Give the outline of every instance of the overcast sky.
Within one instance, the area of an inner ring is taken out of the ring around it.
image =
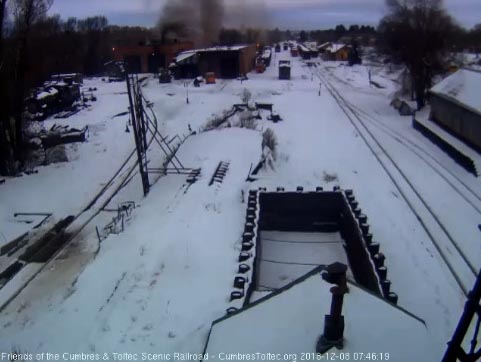
[[[262,24],[274,27],[296,29],[311,29],[328,28],[341,23],[348,25],[353,24],[365,24],[376,25],[385,12],[384,0],[225,0],[228,11],[229,4],[238,4],[242,2],[258,4],[263,3],[268,17],[268,23]],[[50,12],[52,14],[58,13],[64,18],[72,16],[79,18],[95,15],[105,15],[111,24],[153,26],[159,17],[164,0],[55,0]],[[460,25],[469,28],[477,23],[481,23],[481,0],[445,0],[445,4],[449,11],[457,20]]]

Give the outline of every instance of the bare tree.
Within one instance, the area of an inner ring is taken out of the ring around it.
[[[89,75],[98,74],[101,70],[102,65],[107,60],[105,54],[107,54],[108,50],[106,46],[102,41],[102,39],[105,35],[107,31],[108,21],[105,16],[94,16],[78,21],[77,24],[78,29],[85,37],[86,52],[84,59],[84,72]]]
[[[477,53],[481,52],[481,23],[474,25],[469,34],[470,36],[469,42],[470,40],[470,45],[472,46],[474,51],[479,52]]]
[[[4,21],[6,13],[6,6],[7,0],[0,0],[0,47],[2,46],[3,38],[3,31]],[[0,50],[1,52],[1,47]]]
[[[404,63],[410,72],[413,82],[413,87],[415,91],[417,104],[419,109],[425,105],[426,90],[432,85],[433,72],[441,66],[443,53],[446,49],[451,31],[454,27],[454,22],[445,9],[442,0],[385,0],[389,13],[381,21],[379,27],[382,45],[391,55]]]
[[[12,0],[13,4],[13,12],[15,24],[15,30],[17,41],[16,51],[15,72],[14,76],[15,82],[14,91],[13,114],[15,121],[15,138],[13,142],[15,159],[23,163],[25,155],[23,133],[24,124],[23,119],[23,113],[25,97],[29,86],[26,81],[26,75],[28,60],[28,55],[27,48],[30,35],[30,31],[34,23],[43,18],[46,14],[54,0]]]
[[[8,118],[6,114],[8,106],[8,102],[5,96],[7,89],[5,76],[6,70],[4,58],[4,26],[6,15],[6,6],[7,0],[0,0],[0,109],[2,109],[2,115],[0,115],[0,174],[8,174],[12,172],[13,156],[9,144],[8,130],[7,123]]]

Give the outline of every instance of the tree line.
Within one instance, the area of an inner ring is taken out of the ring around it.
[[[347,27],[339,23],[335,28],[322,30],[309,30],[293,31],[288,29],[284,30],[277,28],[268,30],[264,30],[252,28],[241,29],[229,28],[221,28],[219,36],[219,45],[228,45],[242,43],[248,43],[259,42],[271,44],[291,40],[298,40],[302,42],[311,41],[320,43],[336,41],[345,36],[360,38],[363,43],[367,44],[372,36],[376,36],[376,29],[368,25],[352,25]]]
[[[141,27],[125,27],[109,25],[105,16],[96,16],[83,19],[71,18],[64,20],[58,15],[48,16],[47,13],[54,0],[0,0],[0,168],[0,175],[14,175],[22,170],[28,148],[23,137],[25,125],[24,117],[25,99],[32,88],[40,85],[53,74],[78,72],[90,76],[102,74],[104,64],[112,58],[112,47],[116,46],[137,44],[141,41],[151,37],[151,30]]]

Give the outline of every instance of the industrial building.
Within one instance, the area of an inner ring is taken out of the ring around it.
[[[255,62],[257,50],[255,45],[239,45],[235,46],[223,46],[199,49],[188,51],[181,53],[174,59],[174,63],[171,66],[176,79],[191,78],[211,72],[215,74],[217,78],[236,78],[240,75],[248,74],[255,66]]]
[[[179,53],[189,50],[194,49],[194,43],[189,41],[183,41],[164,44],[153,42],[149,45],[128,46],[116,47],[112,48],[114,61],[121,61],[125,62],[126,70],[130,73],[157,73],[159,69],[168,67],[169,65]]]
[[[431,120],[479,151],[481,150],[481,99],[477,91],[481,88],[481,72],[469,69],[460,69],[439,83],[430,90],[431,100]]]

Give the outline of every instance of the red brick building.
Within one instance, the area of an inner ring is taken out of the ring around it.
[[[159,69],[168,67],[170,63],[172,63],[177,54],[184,51],[193,49],[195,43],[188,41],[165,44],[158,44],[154,43],[150,45],[127,46],[115,47],[113,49],[113,57],[115,61],[124,61],[129,72],[138,73],[157,73]]]

